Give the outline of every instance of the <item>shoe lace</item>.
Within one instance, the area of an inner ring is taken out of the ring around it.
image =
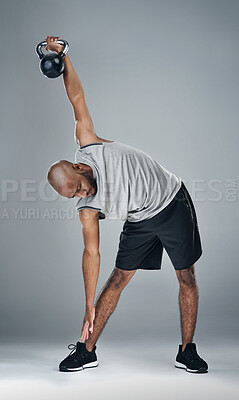
[[[69,350],[72,350],[70,354],[71,355],[75,350],[76,352],[77,346],[76,344],[75,344],[69,344],[68,347]],[[79,351],[78,354],[81,364],[83,370],[84,369],[85,369],[83,365],[83,362]]]

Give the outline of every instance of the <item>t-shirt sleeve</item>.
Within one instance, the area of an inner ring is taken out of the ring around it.
[[[79,211],[84,208],[98,210],[99,212],[99,219],[105,219],[105,215],[102,211],[101,207],[98,202],[94,197],[84,197],[86,198],[81,198],[77,199],[75,206],[76,210]]]
[[[76,202],[75,207],[77,211],[78,211],[85,208],[90,209],[98,210],[99,212],[98,217],[99,215],[99,219],[104,219],[106,218],[105,214],[102,209],[102,207],[100,201],[99,193],[97,192],[95,195],[83,198],[76,198]],[[90,159],[93,164],[93,160],[91,158],[91,154],[84,148],[82,148],[79,152],[79,147],[75,154],[75,162],[78,163],[82,163],[86,162],[86,165]]]

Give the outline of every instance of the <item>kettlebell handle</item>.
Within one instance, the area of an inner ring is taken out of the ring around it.
[[[65,40],[56,40],[58,41],[53,43],[57,43],[62,44],[64,45],[64,49],[58,54],[63,58],[64,58],[69,49],[69,43]],[[42,51],[42,47],[45,47],[47,45],[47,41],[41,41],[36,47],[36,52],[40,59],[42,59],[44,57],[44,53]]]

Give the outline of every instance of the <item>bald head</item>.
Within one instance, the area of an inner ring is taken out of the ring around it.
[[[91,167],[87,165],[82,163],[74,164],[66,160],[60,160],[51,165],[49,169],[47,174],[47,178],[52,187],[61,195],[67,197],[73,197],[77,195],[80,197],[86,197],[92,188],[95,193],[96,189],[96,184],[93,178],[92,171]]]
[[[64,196],[66,194],[69,192],[67,191],[73,189],[74,182],[77,178],[77,173],[74,168],[73,166],[74,164],[66,160],[61,160],[57,162],[53,164],[52,164],[48,171],[47,178],[52,187],[60,194]]]

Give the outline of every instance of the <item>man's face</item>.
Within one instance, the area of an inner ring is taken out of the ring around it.
[[[75,174],[75,178],[70,180],[67,180],[65,187],[63,196],[70,198],[78,197],[82,197],[83,198],[88,197],[96,193],[97,189],[96,181],[95,180],[87,171]]]
[[[70,198],[79,197],[84,198],[93,195],[97,192],[97,186],[96,181],[93,176],[93,171],[91,167],[87,164],[81,163],[74,164],[66,160],[62,160],[53,164],[50,168],[47,175],[48,180],[55,190],[62,196]]]

